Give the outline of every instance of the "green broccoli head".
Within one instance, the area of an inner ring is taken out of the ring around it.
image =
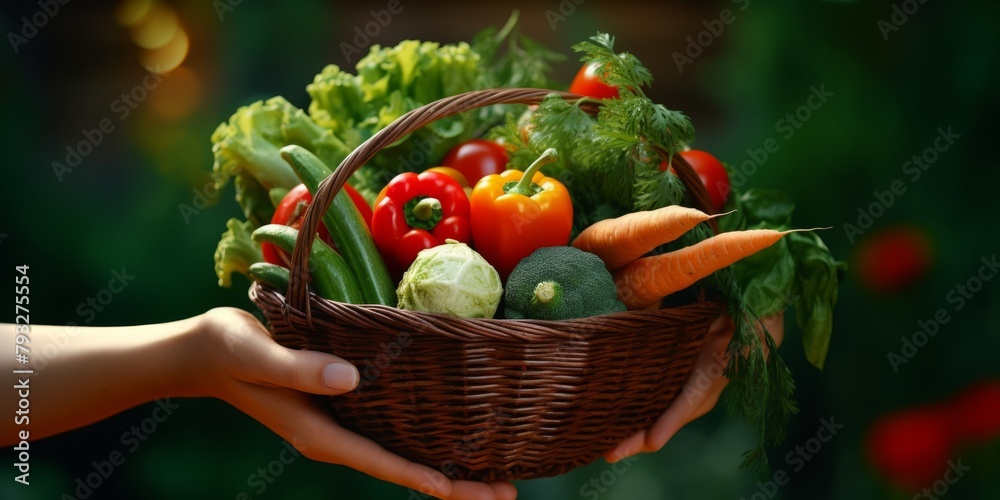
[[[538,249],[519,263],[508,277],[505,290],[505,317],[512,319],[526,318],[548,320],[565,320],[626,311],[626,307],[617,297],[617,289],[613,278],[602,260],[594,254],[566,246],[552,246]]]

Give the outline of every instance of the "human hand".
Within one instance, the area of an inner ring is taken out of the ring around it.
[[[735,329],[735,325],[729,315],[722,315],[709,328],[702,350],[693,368],[689,379],[662,416],[659,417],[649,429],[640,431],[622,441],[619,445],[605,453],[605,458],[610,464],[630,456],[645,452],[656,452],[661,448],[686,424],[706,414],[716,405],[723,390],[730,380],[722,374],[728,357],[724,354]],[[775,340],[776,345],[780,346],[784,334],[783,313],[764,318],[760,321]],[[763,334],[763,330],[757,324],[759,333]],[[701,381],[707,379],[707,385]]]
[[[311,394],[330,396],[352,391],[360,379],[355,367],[341,358],[325,353],[288,349],[277,344],[259,321],[247,312],[232,308],[217,308],[206,313],[200,318],[204,325],[201,346],[210,358],[205,362],[212,374],[200,382],[203,394],[224,400],[260,422],[286,440],[305,456],[314,460],[348,466],[374,477],[441,498],[454,499],[506,500],[516,498],[517,490],[508,482],[484,483],[449,479],[440,471],[407,460],[384,449],[376,443],[341,427]]]

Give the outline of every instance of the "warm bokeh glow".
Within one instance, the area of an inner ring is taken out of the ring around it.
[[[152,0],[125,0],[119,7],[116,13],[116,19],[119,24],[128,27],[135,25],[146,16],[153,4]]]
[[[171,120],[180,120],[188,117],[201,101],[202,93],[202,83],[195,72],[185,66],[181,66],[172,71],[169,76],[165,77],[155,92],[150,92],[150,105],[155,112],[162,117]]]
[[[147,13],[132,26],[131,36],[134,42],[139,46],[146,49],[157,49],[163,47],[176,38],[177,34],[183,32],[178,20],[177,16],[173,10],[167,7],[155,4]]]
[[[132,41],[142,49],[139,57],[140,61],[149,71],[162,74],[170,72],[181,65],[186,58],[189,48],[189,36],[180,23],[178,15],[172,7],[160,3],[155,0],[124,0],[117,10],[115,16],[118,23],[130,30]]]
[[[187,55],[189,48],[189,40],[187,35],[183,30],[179,30],[171,41],[164,46],[157,49],[142,52],[139,57],[143,65],[151,71],[163,74],[171,71],[178,67],[183,62]]]

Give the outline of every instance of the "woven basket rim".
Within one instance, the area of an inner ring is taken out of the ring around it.
[[[652,322],[670,322],[678,318],[703,313],[707,310],[717,310],[722,313],[725,305],[723,301],[703,298],[688,304],[649,310],[636,310],[563,320],[516,319],[496,318],[464,318],[438,313],[405,310],[381,304],[353,304],[329,300],[309,290],[308,295],[309,303],[322,305],[341,313],[336,315],[342,320],[359,313],[369,319],[374,316],[398,317],[405,316],[409,324],[422,334],[431,332],[452,338],[473,341],[480,340],[525,342],[523,341],[584,340],[593,335],[613,335],[619,326],[624,329],[637,319],[642,318]],[[326,321],[317,315],[296,309],[286,301],[284,293],[280,290],[254,282],[249,291],[249,296],[255,303],[269,295],[280,305],[283,315],[301,314],[313,329]]]

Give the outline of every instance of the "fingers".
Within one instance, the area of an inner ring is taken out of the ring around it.
[[[625,458],[645,451],[646,434],[646,430],[642,430],[627,438],[614,448],[604,454],[605,460],[609,463],[614,463]]]
[[[649,451],[658,451],[685,425],[705,415],[715,407],[728,382],[724,376],[712,381],[709,387],[701,390],[696,399],[689,402],[681,402],[679,397],[654,424],[647,433],[645,447]]]
[[[442,473],[431,468],[408,461],[399,456],[387,451],[374,442],[339,426],[328,413],[315,406],[307,395],[288,390],[271,388],[245,383],[242,393],[230,402],[285,439],[304,455],[312,460],[345,465],[379,479],[387,481],[439,498],[448,498],[452,496],[452,482]],[[487,490],[492,491],[488,485],[483,485]]]
[[[517,490],[515,486],[509,482],[504,481],[500,482],[494,482],[489,484],[493,489],[495,496],[497,500],[515,500],[517,496]]]
[[[511,484],[507,482],[483,483],[479,482],[458,480],[452,482],[452,493],[447,500],[514,500],[517,495],[516,488]]]
[[[736,326],[727,315],[722,315],[709,328],[703,348],[696,361],[690,377],[664,413],[654,423],[648,430],[641,431],[627,438],[616,447],[605,453],[604,457],[610,464],[639,453],[658,451],[686,424],[708,413],[716,404],[728,381],[722,374],[722,356]]]
[[[216,344],[218,355],[222,356],[223,363],[235,377],[241,380],[268,385],[286,387],[305,392],[324,395],[333,395],[351,391],[356,387],[360,377],[356,367],[336,356],[320,352],[289,349],[279,345],[268,335],[266,329],[251,315],[240,312],[223,311],[213,318],[215,330],[223,342]]]

